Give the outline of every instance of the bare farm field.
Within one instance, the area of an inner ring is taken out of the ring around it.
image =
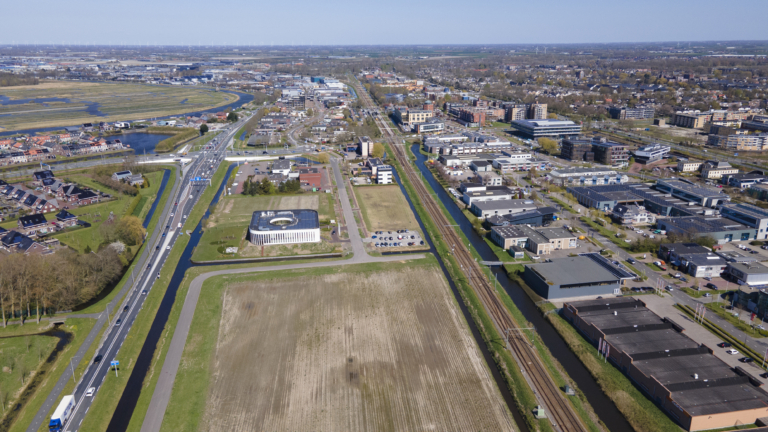
[[[47,82],[34,86],[7,87],[0,89],[0,128],[12,130],[76,125],[89,122],[146,119],[150,118],[208,109],[234,102],[238,99],[238,95],[204,88],[158,86],[138,84],[91,83],[62,81],[53,83]]]
[[[163,423],[162,431],[278,431],[388,431],[397,430],[484,431],[517,430],[511,416],[441,272],[432,259],[413,263],[371,264],[344,268],[345,272],[330,267],[289,271],[285,274],[257,274],[214,278],[204,285],[170,401]]]

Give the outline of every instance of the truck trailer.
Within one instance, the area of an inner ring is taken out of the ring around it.
[[[75,406],[75,402],[74,395],[66,395],[62,400],[54,412],[49,423],[49,432],[58,432],[63,430],[73,411]]]

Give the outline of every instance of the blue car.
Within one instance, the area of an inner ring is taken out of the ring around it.
[[[378,236],[374,235],[373,234],[372,239],[376,239],[377,237]]]

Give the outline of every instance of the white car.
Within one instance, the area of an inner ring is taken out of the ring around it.
[[[169,247],[168,245],[166,249],[168,250],[172,249],[171,248],[170,244]]]
[[[737,355],[740,353],[736,350],[734,349],[730,349],[725,352],[728,354],[733,355]]]
[[[91,397],[94,395],[95,391],[95,387],[92,387],[88,388],[85,394],[86,397]]]

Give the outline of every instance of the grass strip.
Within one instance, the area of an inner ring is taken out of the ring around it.
[[[17,413],[13,424],[7,430],[11,432],[20,432],[26,430],[50,393],[53,391],[60,376],[69,365],[70,360],[77,351],[85,338],[96,323],[95,319],[78,318],[80,319],[69,319],[60,328],[71,334],[72,339],[62,351],[56,357],[52,363],[47,363],[37,371],[42,378],[35,391],[26,399]],[[48,431],[48,425],[45,421],[40,430]]]

